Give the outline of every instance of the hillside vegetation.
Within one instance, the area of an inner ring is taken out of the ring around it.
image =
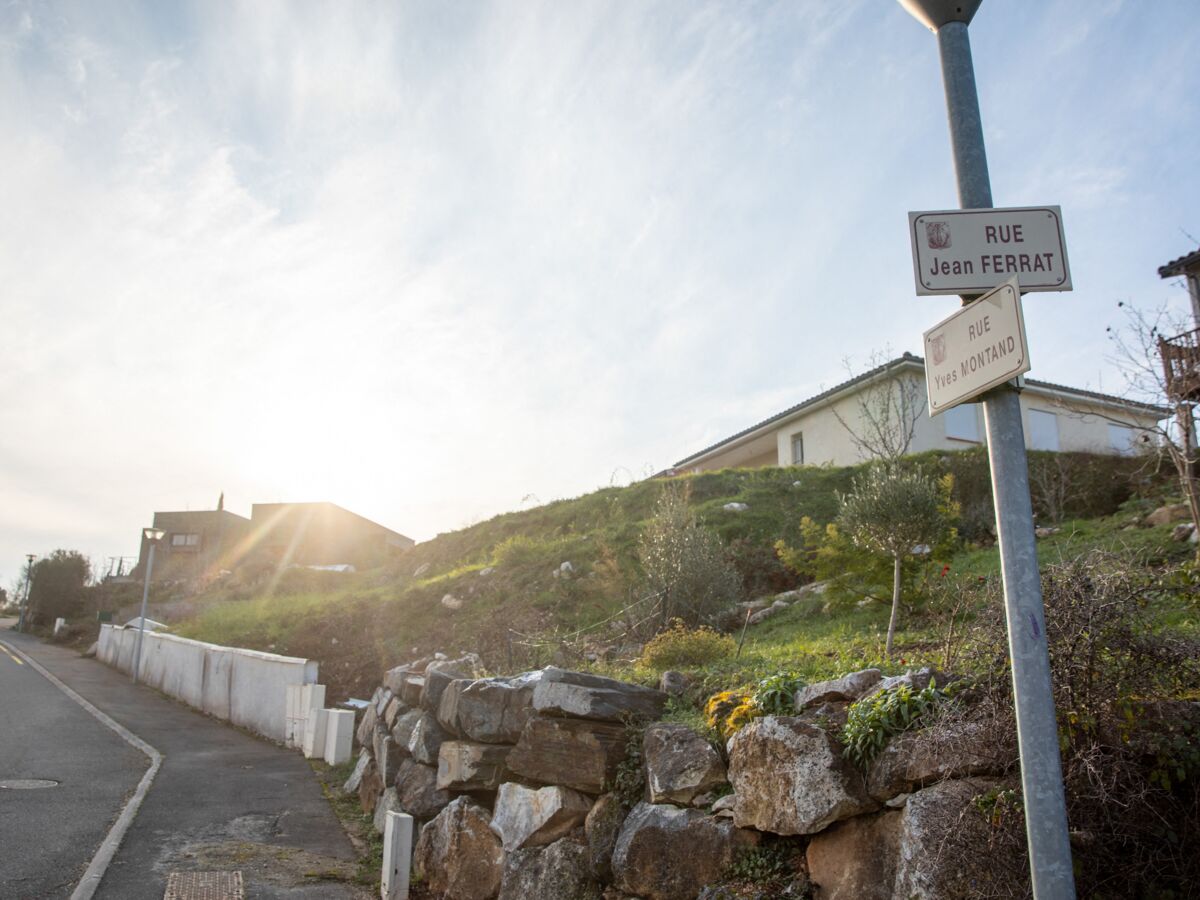
[[[639,540],[665,488],[682,488],[699,522],[719,537],[742,582],[741,600],[769,596],[809,580],[781,563],[775,544],[802,545],[804,518],[823,525],[836,519],[839,493],[848,490],[858,467],[797,467],[728,470],[612,488],[495,518],[415,546],[384,567],[351,575],[295,569],[256,581],[234,575],[185,604],[192,613],[173,629],[182,636],[318,659],[332,695],[363,694],[389,665],[430,651],[476,651],[494,671],[510,671],[550,663],[605,669],[648,679],[655,675],[638,662],[643,643],[654,630],[643,618],[647,588],[638,554]],[[887,625],[887,604],[852,596],[809,598],[750,630],[741,656],[705,666],[703,679],[716,685],[745,684],[782,667],[815,675],[870,662],[900,666],[935,648],[941,613],[929,602],[943,576],[977,578],[999,570],[990,535],[990,488],[984,451],[917,456],[911,464],[935,476],[950,475],[959,512],[957,538],[931,558],[911,564],[907,577],[914,590],[904,618],[895,660],[884,659],[881,630]],[[1154,508],[1163,488],[1139,461],[1099,457],[1034,454],[1031,460],[1040,523],[1056,522],[1061,530],[1039,544],[1044,561],[1069,558],[1096,547],[1127,550],[1158,560],[1187,557],[1187,546],[1169,541],[1170,527],[1129,529],[1130,517]]]

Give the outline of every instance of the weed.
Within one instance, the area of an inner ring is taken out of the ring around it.
[[[790,672],[777,672],[760,681],[751,696],[751,700],[757,708],[767,715],[788,715],[795,712],[794,700],[796,692],[808,683],[796,673]]]
[[[660,672],[668,669],[701,666],[733,655],[738,647],[732,637],[722,634],[706,626],[689,629],[681,619],[677,619],[645,645],[641,659],[642,664],[654,671]]]
[[[927,688],[914,692],[909,685],[903,684],[853,703],[849,708],[847,721],[842,731],[841,740],[845,747],[844,755],[864,771],[892,737],[925,722],[949,694],[931,681]]]

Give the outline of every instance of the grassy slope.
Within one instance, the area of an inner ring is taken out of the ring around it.
[[[432,650],[480,652],[489,666],[499,671],[543,664],[551,659],[560,637],[582,631],[599,639],[610,636],[604,622],[638,593],[637,538],[663,486],[658,482],[642,482],[495,518],[416,546],[388,567],[352,575],[290,571],[272,588],[227,584],[195,600],[199,614],[176,629],[177,633],[206,640],[317,658],[333,693],[361,693],[375,683],[385,667]],[[884,605],[825,604],[806,601],[751,630],[742,657],[707,666],[700,680],[715,687],[738,687],[779,669],[792,669],[812,678],[883,660],[882,636],[888,613]],[[692,503],[703,522],[727,542],[740,540],[764,548],[780,538],[794,543],[802,515],[826,522],[836,514],[836,492],[848,489],[854,469],[801,467],[721,471],[687,478]],[[1147,556],[1186,557],[1187,547],[1168,541],[1169,527],[1122,531],[1130,516],[1128,512],[1110,518],[1066,522],[1060,533],[1038,544],[1045,563],[1095,547],[1126,547]],[[910,616],[900,637],[900,658],[915,663],[932,655],[938,628],[932,619]],[[988,575],[999,571],[995,550],[965,550],[949,561],[956,575]],[[601,666],[629,677],[653,678],[626,659]],[[439,602],[446,593],[464,600],[461,610],[449,611]],[[571,578],[554,578],[552,572],[568,559],[575,568]],[[742,512],[726,511],[724,505],[736,501],[750,507]],[[584,666],[584,659],[567,657],[566,663]],[[954,464],[972,461],[961,453]]]

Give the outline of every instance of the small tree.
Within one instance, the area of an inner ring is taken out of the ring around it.
[[[736,569],[727,559],[723,545],[717,536],[699,525],[688,503],[687,487],[668,486],[657,501],[653,517],[647,525],[639,540],[638,555],[657,608],[656,622],[661,628],[673,619],[679,619],[692,626],[708,621],[719,611],[741,597],[741,579]]]
[[[903,370],[899,371],[890,363],[885,352],[873,351],[869,358],[870,370],[866,373],[864,386],[855,393],[857,421],[853,423],[847,421],[834,406],[832,411],[863,459],[893,462],[910,453],[917,423],[925,411],[926,399],[922,382]],[[848,358],[845,366],[852,378],[857,377]]]
[[[77,613],[82,605],[86,588],[91,578],[91,568],[89,560],[77,551],[60,549],[35,563],[32,570],[29,592],[29,605],[31,618],[34,622],[44,625],[51,625],[57,617],[67,618]]]
[[[851,493],[841,498],[840,524],[856,544],[874,552],[890,556],[893,561],[893,595],[886,647],[889,656],[893,654],[894,638],[901,595],[902,560],[922,548],[939,542],[948,530],[949,522],[943,506],[942,493],[935,481],[914,471],[905,471],[893,464],[872,466],[853,480]]]
[[[1192,335],[1189,323],[1162,307],[1148,315],[1121,302],[1117,305],[1126,313],[1127,321],[1123,327],[1107,330],[1115,352],[1111,359],[1120,369],[1126,380],[1125,396],[1135,402],[1169,405],[1175,412],[1174,419],[1164,419],[1142,433],[1148,445],[1161,451],[1170,461],[1176,472],[1182,493],[1189,507],[1193,522],[1200,524],[1200,446],[1197,441],[1193,401],[1179,398],[1173,388],[1162,358],[1164,344]],[[1103,416],[1115,424],[1128,425],[1120,417]],[[1200,562],[1200,544],[1195,558]]]

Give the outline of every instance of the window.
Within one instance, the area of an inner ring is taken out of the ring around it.
[[[978,443],[980,441],[977,410],[977,404],[962,404],[952,408],[943,414],[947,439],[966,441]]]
[[[1126,456],[1136,454],[1140,436],[1137,430],[1128,426],[1108,423],[1108,432],[1110,448],[1119,455]]]
[[[180,548],[187,547],[193,548],[198,547],[200,540],[200,535],[195,533],[175,533],[171,535],[171,546]]]
[[[793,465],[800,465],[804,463],[804,449],[803,436],[802,432],[797,432],[791,436],[791,460]]]
[[[1029,410],[1029,443],[1030,449],[1036,450],[1059,451],[1059,438],[1056,414],[1039,410]]]

